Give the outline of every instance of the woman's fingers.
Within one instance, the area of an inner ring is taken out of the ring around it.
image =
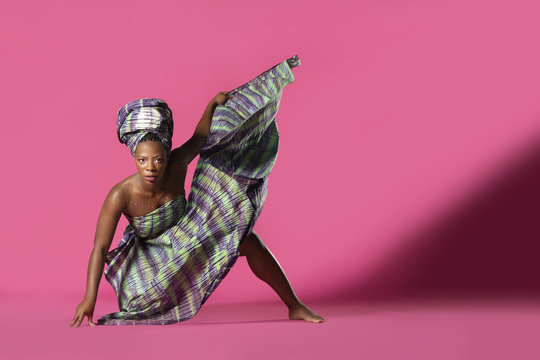
[[[79,327],[86,317],[88,317],[88,322],[90,326],[95,326],[97,325],[93,320],[94,304],[84,299],[76,308],[75,314],[72,320],[68,326],[71,327],[75,324],[75,327]]]
[[[93,326],[97,326],[96,325],[93,320],[93,315],[87,314],[89,315],[77,313],[72,320],[69,325],[71,328],[75,323],[75,327],[80,327],[81,324],[85,317],[89,317],[88,318],[89,325]]]
[[[74,316],[73,320],[71,321],[69,325],[70,327],[76,322],[78,318],[78,314],[76,313]]]
[[[79,327],[81,323],[84,318],[85,314],[78,310],[70,326],[74,324],[75,324],[75,327]]]
[[[69,325],[71,327],[79,321],[82,314],[81,313],[77,308],[77,310],[75,314],[73,319]]]
[[[80,317],[78,316],[77,315],[76,319],[74,319],[70,325],[70,327],[76,326],[74,327],[76,327],[78,322],[79,322]]]
[[[229,99],[233,97],[225,91],[220,91],[213,99],[214,102],[218,105],[222,105]]]

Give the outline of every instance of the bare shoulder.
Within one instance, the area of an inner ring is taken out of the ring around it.
[[[125,208],[125,204],[129,201],[132,181],[133,175],[121,181],[113,186],[108,193],[104,203],[104,206],[116,212],[123,212]]]

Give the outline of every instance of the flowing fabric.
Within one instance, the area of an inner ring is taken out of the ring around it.
[[[268,176],[277,158],[279,136],[275,118],[280,103],[283,87],[295,81],[291,69],[301,64],[296,54],[262,73],[252,80],[229,92],[233,96],[215,109],[209,135],[201,151],[196,167],[188,199],[183,194],[144,216],[134,217],[126,216],[129,223],[117,248],[109,252],[106,258],[107,267],[104,274],[116,293],[120,311],[103,316],[96,322],[101,325],[153,325],[177,323],[192,318],[227,274],[239,256],[238,247],[251,231],[261,212],[267,195]]]

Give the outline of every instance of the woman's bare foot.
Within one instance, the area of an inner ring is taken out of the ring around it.
[[[324,322],[323,318],[314,312],[302,303],[298,303],[298,304],[293,306],[289,308],[289,320],[305,320],[311,322],[319,323]]]

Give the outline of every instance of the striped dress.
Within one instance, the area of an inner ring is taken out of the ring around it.
[[[232,97],[215,109],[209,135],[201,151],[196,167],[188,199],[182,194],[146,215],[135,217],[126,216],[129,223],[118,246],[107,254],[104,275],[113,288],[117,296],[119,311],[102,316],[96,322],[100,325],[160,325],[176,323],[192,318],[227,274],[239,256],[238,247],[251,231],[262,210],[266,198],[269,174],[276,160],[278,150],[279,136],[275,118],[280,103],[283,87],[295,81],[291,69],[301,64],[296,55],[278,64],[230,92]]]

